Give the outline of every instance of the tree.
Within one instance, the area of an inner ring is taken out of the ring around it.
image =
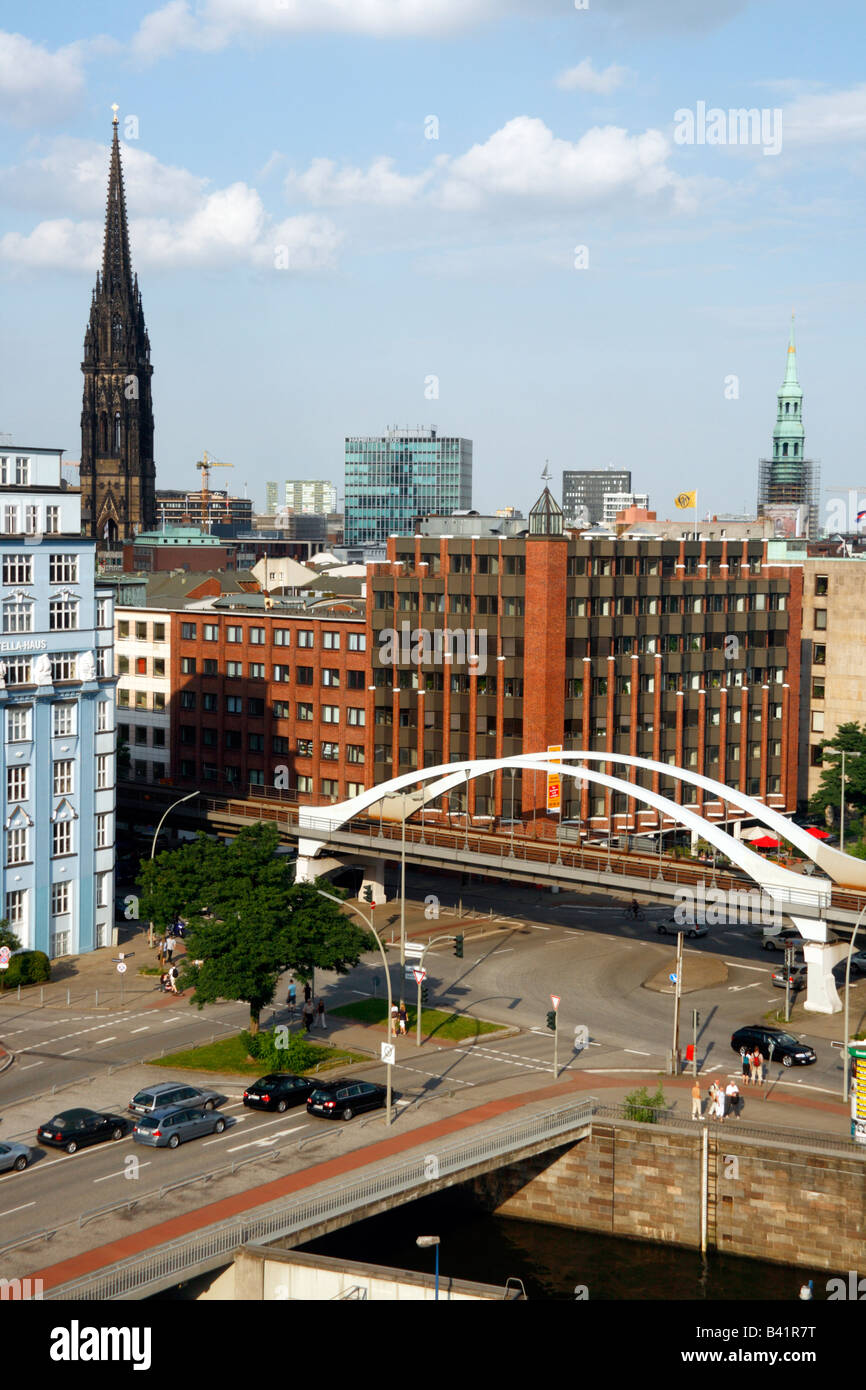
[[[9,927],[7,917],[0,920],[0,947],[7,947],[11,952],[15,952],[21,949],[21,943],[19,939]]]
[[[808,804],[811,814],[826,816],[828,808],[832,809],[834,821],[838,814],[841,801],[841,755],[826,751],[831,747],[853,753],[858,753],[862,756],[845,757],[845,790],[846,812],[850,806],[855,815],[863,815],[866,810],[866,724],[862,727],[854,721],[839,726],[833,738],[822,740],[820,745],[823,757],[823,769],[819,787]]]
[[[337,906],[318,896],[314,885],[293,883],[293,868],[286,855],[278,854],[278,831],[273,824],[246,827],[228,847],[203,834],[177,851],[167,851],[142,867],[142,914],[165,927],[180,913],[188,922],[188,960],[200,960],[202,964],[183,967],[181,986],[194,985],[193,1001],[200,1007],[221,998],[247,1001],[250,1009],[250,1034],[257,1034],[262,1009],[272,1002],[278,979],[289,968],[308,978],[315,967],[346,973],[374,943],[372,938],[345,918]]]

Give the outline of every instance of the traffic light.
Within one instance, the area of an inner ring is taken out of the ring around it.
[[[457,934],[455,937],[454,953],[457,958],[462,959],[464,954],[464,938],[463,934]]]
[[[551,1031],[556,1031],[556,1025],[557,1015],[555,1010],[551,1010],[547,1012],[547,1028]]]
[[[374,900],[372,885],[368,883],[363,887],[362,894],[363,901],[369,904],[373,904]]]
[[[422,1003],[427,1003],[428,999],[428,987],[425,981],[421,987],[421,997]]]

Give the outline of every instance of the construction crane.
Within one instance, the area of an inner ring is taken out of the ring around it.
[[[197,462],[196,467],[201,470],[202,513],[203,525],[206,531],[210,532],[209,491],[209,480],[211,468],[234,467],[232,463],[214,460],[205,450],[203,454],[203,459]],[[227,492],[226,501],[226,511],[230,512]]]

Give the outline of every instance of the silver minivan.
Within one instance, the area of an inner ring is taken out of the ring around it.
[[[150,1114],[157,1110],[179,1105],[192,1106],[209,1111],[223,1104],[227,1097],[214,1091],[204,1090],[180,1082],[163,1082],[144,1088],[135,1094],[127,1108],[132,1113],[138,1115]]]

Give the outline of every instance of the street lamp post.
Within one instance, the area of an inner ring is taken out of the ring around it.
[[[405,881],[406,859],[406,796],[404,791],[402,795],[401,840],[401,896],[400,919],[400,955],[401,981],[405,973],[405,945],[406,941],[405,920]]]
[[[859,912],[852,935],[846,962],[844,1023],[843,1044],[843,1102],[847,1102],[849,1087],[849,1067],[850,1061],[848,1051],[849,1023],[850,973],[851,963],[856,935],[866,911],[866,904]]]
[[[846,781],[845,766],[845,760],[848,755],[857,757],[862,755],[859,751],[828,747],[823,751],[841,755],[841,785],[840,808],[840,851],[844,854],[845,812],[845,785]]]
[[[432,1246],[435,1250],[435,1290],[434,1297],[437,1301],[439,1297],[439,1252],[440,1238],[437,1236],[420,1236],[416,1238],[416,1245],[423,1248]]]
[[[383,944],[373,924],[372,917],[355,904],[348,902],[322,890],[316,890],[318,895],[335,903],[342,908],[346,907],[360,915],[367,924],[371,933],[375,939],[383,960],[384,972],[388,998],[386,1028],[390,1040],[390,1033],[393,998],[388,963]],[[387,1063],[387,1090],[386,1107],[387,1113],[386,1126],[390,1127],[392,1120],[392,1101],[391,1066]]]
[[[155,850],[158,836],[164,822],[171,811],[181,804],[198,796],[201,792],[197,790],[173,802],[166,810],[160,820],[153,837],[150,859],[153,861],[155,854]],[[153,922],[149,921],[149,947],[153,948]]]

